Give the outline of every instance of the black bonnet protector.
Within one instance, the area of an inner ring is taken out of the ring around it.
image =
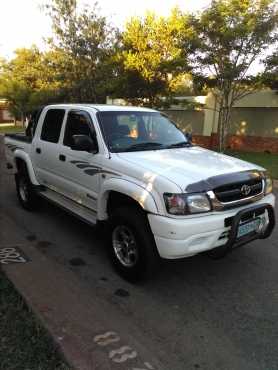
[[[264,174],[257,170],[247,170],[249,171],[235,172],[211,177],[205,180],[202,180],[198,182],[190,184],[186,187],[185,191],[189,193],[202,192],[207,192],[224,185],[239,183],[256,179],[264,178]]]

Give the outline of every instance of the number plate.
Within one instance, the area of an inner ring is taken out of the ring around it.
[[[253,232],[258,230],[262,222],[263,225],[265,222],[265,218],[263,217],[261,218],[257,218],[249,222],[239,225],[237,234],[237,238],[239,238]]]

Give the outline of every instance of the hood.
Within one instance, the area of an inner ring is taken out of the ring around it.
[[[134,166],[143,168],[155,174],[163,176],[175,183],[183,190],[190,184],[205,180],[211,177],[221,175],[251,170],[264,170],[262,167],[225,155],[195,146],[188,148],[169,149],[152,151],[128,152],[118,154],[120,158],[133,164]]]

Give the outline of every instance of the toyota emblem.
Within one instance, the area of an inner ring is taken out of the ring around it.
[[[251,187],[249,185],[245,184],[241,187],[241,191],[242,195],[247,196],[249,195],[251,191]]]

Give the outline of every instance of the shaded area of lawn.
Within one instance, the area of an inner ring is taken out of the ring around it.
[[[227,154],[241,159],[261,166],[265,168],[269,171],[271,175],[274,179],[278,179],[278,154],[261,153],[241,152],[233,152],[235,151],[227,153]]]
[[[7,370],[13,370],[17,369],[24,370],[71,370],[63,361],[52,341],[45,330],[38,322],[14,288],[0,270],[0,273],[0,365],[0,369]]]
[[[17,126],[12,125],[8,126],[1,126],[0,124],[0,133],[4,134],[7,133],[18,133],[26,131],[24,130],[26,129],[21,126],[23,125]]]

